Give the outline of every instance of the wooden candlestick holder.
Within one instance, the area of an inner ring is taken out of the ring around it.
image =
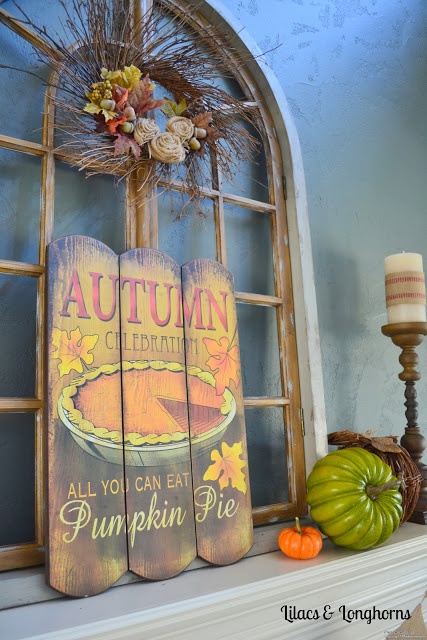
[[[421,462],[426,444],[425,438],[421,433],[417,423],[418,413],[417,408],[415,382],[419,380],[421,375],[416,369],[419,359],[415,350],[422,342],[427,332],[427,322],[406,322],[402,323],[388,324],[382,327],[382,333],[391,338],[393,343],[402,349],[399,360],[404,370],[398,374],[400,380],[405,381],[405,414],[407,422],[405,433],[402,437],[400,443],[406,449],[417,466],[423,478],[419,498],[414,511],[409,520],[421,524],[427,524],[427,466]]]

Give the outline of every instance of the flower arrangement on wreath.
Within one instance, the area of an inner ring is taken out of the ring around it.
[[[72,0],[70,9],[64,0],[58,0],[66,16],[63,21],[65,36],[50,35],[45,28],[37,25],[20,9],[23,16],[21,22],[35,32],[38,46],[33,45],[37,60],[54,71],[49,81],[51,102],[55,105],[55,129],[61,136],[60,149],[66,152],[62,158],[90,174],[112,174],[119,180],[131,175],[136,169],[143,168],[138,174],[141,185],[160,182],[163,189],[178,189],[197,205],[202,187],[215,185],[211,162],[225,178],[232,182],[241,162],[254,160],[258,149],[259,113],[251,97],[242,99],[233,97],[219,85],[218,79],[237,75],[239,63],[232,62],[230,38],[213,27],[199,26],[196,37],[190,34],[181,17],[161,1],[156,12],[150,10],[134,25],[124,2],[121,14],[104,0]],[[156,114],[161,112],[168,118],[161,130]],[[177,217],[186,213],[184,204]],[[169,97],[158,95],[162,89]]]
[[[215,141],[220,135],[212,124],[212,113],[206,111],[192,118],[179,115],[187,110],[187,103],[185,97],[178,105],[172,100],[154,98],[153,94],[155,85],[150,79],[148,74],[142,79],[142,73],[135,65],[123,69],[110,71],[105,68],[101,70],[101,80],[93,84],[87,95],[89,101],[84,108],[85,112],[92,114],[98,123],[96,129],[100,133],[108,133],[116,138],[114,144],[114,155],[131,154],[138,159],[144,150],[149,158],[167,164],[175,164],[183,162],[189,152],[200,150],[205,143]],[[155,120],[147,115],[158,107],[169,117],[166,123],[166,131],[161,131]]]

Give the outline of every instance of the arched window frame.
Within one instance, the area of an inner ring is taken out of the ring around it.
[[[269,116],[264,122],[271,151],[270,168],[273,175],[272,185],[273,199],[277,212],[272,228],[278,242],[289,246],[290,265],[278,267],[279,282],[286,280],[294,295],[294,306],[284,319],[286,329],[279,334],[280,351],[285,352],[283,335],[296,331],[298,353],[290,354],[294,362],[298,357],[301,394],[301,407],[304,411],[305,423],[304,451],[306,470],[310,470],[315,460],[326,453],[326,432],[315,292],[303,168],[298,137],[283,93],[256,46],[244,32],[238,31],[237,24],[234,30],[233,49],[246,61],[240,72],[240,80],[252,93],[263,114]],[[0,261],[0,272],[36,277],[38,281],[38,341],[36,395],[34,399],[3,399],[0,403],[0,411],[7,412],[22,410],[36,412],[36,447],[38,462],[36,487],[37,497],[36,526],[37,538],[35,542],[5,551],[2,557],[13,567],[17,557],[25,553],[25,559],[20,566],[36,564],[41,560],[43,541],[43,515],[41,506],[43,491],[43,376],[44,330],[43,323],[45,246],[53,236],[53,179],[55,158],[61,159],[61,152],[54,151],[52,95],[48,90],[43,119],[43,134],[41,144],[22,142],[1,135],[1,147],[40,156],[42,160],[42,190],[39,265],[32,265]],[[150,198],[136,204],[132,192],[138,181],[128,185],[126,212],[126,247],[156,245],[156,206]],[[187,7],[193,7],[192,19],[195,24],[199,21],[204,25],[215,24],[226,30],[233,30],[234,20],[217,2],[169,0],[167,4],[184,13]],[[217,260],[226,263],[223,221],[221,214],[223,197],[220,192],[216,197],[215,215],[217,219]],[[300,513],[305,511],[303,483],[290,483],[291,508],[280,512],[281,518],[296,515],[295,503],[299,503]],[[279,295],[264,301],[253,295],[251,300],[247,295],[237,293],[237,299],[245,303],[264,303],[277,308]],[[12,19],[8,24],[29,41],[37,45],[37,38],[24,27]],[[144,0],[134,6],[135,15],[142,14],[149,5]],[[272,511],[266,516],[260,510],[259,523],[278,518]],[[261,406],[249,398],[245,406]],[[296,434],[292,434],[288,439],[288,449],[292,450],[292,439]],[[265,402],[262,406],[281,406],[280,402],[273,404]],[[275,260],[278,265],[280,256],[276,255]],[[290,422],[296,423],[296,415]],[[288,280],[292,272],[292,283]]]
[[[245,68],[255,84],[259,98],[267,105],[271,121],[271,134],[277,156],[280,160],[283,174],[276,176],[278,190],[282,189],[286,202],[286,213],[288,236],[281,240],[289,245],[291,268],[301,395],[305,430],[304,447],[307,476],[317,460],[328,452],[323,380],[314,273],[304,170],[300,142],[291,111],[282,88],[258,46],[246,30],[219,0],[187,0],[186,4],[199,12],[207,22],[220,28],[226,33],[231,33],[233,49],[245,62]]]

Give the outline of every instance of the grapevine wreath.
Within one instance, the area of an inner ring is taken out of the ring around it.
[[[38,46],[33,45],[37,61],[53,70],[49,82],[51,99],[55,107],[55,129],[61,138],[61,150],[69,153],[69,162],[90,174],[113,174],[119,181],[139,169],[138,177],[142,185],[161,183],[165,189],[177,189],[189,196],[188,201],[198,201],[202,188],[211,183],[211,162],[214,155],[219,172],[231,182],[238,163],[253,159],[258,145],[256,137],[249,132],[251,126],[258,130],[259,113],[254,104],[234,97],[219,86],[218,78],[230,77],[238,71],[238,63],[232,61],[230,38],[211,26],[198,26],[197,36],[191,35],[183,18],[161,3],[158,11],[150,10],[134,25],[131,10],[116,11],[107,0],[73,0],[69,9],[64,0],[58,0],[66,16],[63,24],[65,35],[50,34],[45,27],[37,25],[17,6],[22,15],[20,22],[37,34]],[[178,217],[186,211],[184,205]]]
[[[328,439],[328,443],[342,448],[355,447],[363,448],[381,458],[382,461],[389,465],[394,475],[403,477],[403,482],[400,488],[402,496],[402,502],[403,512],[401,522],[404,523],[409,519],[413,512],[417,503],[421,487],[422,477],[416,465],[405,448],[398,444],[398,438],[395,436],[379,437],[374,437],[373,434],[368,432],[364,434],[352,432],[348,430],[343,430],[329,434]]]

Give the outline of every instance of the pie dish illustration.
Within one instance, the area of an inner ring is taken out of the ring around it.
[[[188,460],[190,443],[188,421],[191,426],[191,444],[194,455],[200,455],[219,440],[236,413],[236,400],[229,389],[225,389],[223,395],[216,395],[215,380],[212,374],[195,366],[185,366],[179,363],[159,360],[143,360],[101,365],[76,378],[63,390],[58,402],[59,417],[77,443],[89,454],[105,461],[122,464],[124,447],[126,463],[135,466],[154,466]],[[190,402],[187,403],[187,389],[186,376],[190,387]],[[123,412],[123,434],[120,417]]]

